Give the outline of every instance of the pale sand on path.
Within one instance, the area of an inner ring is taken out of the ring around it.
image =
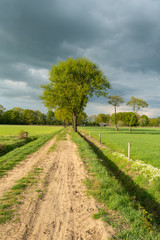
[[[47,159],[46,154],[50,147],[55,143],[55,138],[57,137],[55,137],[49,141],[42,147],[36,152],[31,155],[28,156],[25,160],[21,162],[12,169],[13,170],[8,171],[7,175],[5,175],[1,178],[0,179],[0,197],[14,185],[16,181],[25,176],[27,173],[28,172],[33,169],[34,166],[39,165],[39,163],[45,162]]]
[[[43,171],[41,175],[36,189],[45,189],[43,198],[37,198],[37,194],[34,187],[26,194],[24,194],[23,204],[20,205],[19,214],[19,221],[13,221],[0,226],[0,239],[3,240],[56,240],[105,240],[111,237],[114,233],[112,227],[107,224],[105,224],[100,220],[93,220],[92,215],[98,211],[99,205],[92,197],[87,197],[86,192],[86,188],[83,183],[83,181],[86,177],[87,173],[84,168],[84,164],[78,156],[76,145],[67,136],[67,140],[60,141],[57,143],[57,147],[55,151],[48,153],[46,151],[41,155],[43,155],[37,163],[39,167],[43,168]],[[23,172],[23,165],[20,167]]]

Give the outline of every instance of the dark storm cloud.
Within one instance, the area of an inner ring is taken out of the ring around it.
[[[98,29],[95,21],[89,21],[88,16],[85,15],[85,9],[79,13],[77,8],[73,9],[65,8],[66,2],[61,0],[59,5],[57,1],[44,1],[40,0],[30,1],[10,1],[2,0],[0,6],[0,8],[5,10],[1,17],[2,40],[3,48],[2,53],[5,55],[10,54],[16,61],[24,60],[29,64],[36,64],[44,67],[44,63],[46,63],[46,68],[51,62],[56,61],[57,57],[68,57],[68,52],[64,56],[65,52],[61,47],[62,43],[65,42],[81,44],[85,44],[91,40],[94,41],[95,36],[97,35],[97,31],[92,31]],[[74,9],[77,12],[72,13]]]
[[[4,99],[11,97],[15,99],[18,95],[22,103],[24,100],[23,96],[30,97],[33,101],[41,91],[39,85],[47,82],[48,72],[54,62],[55,63],[60,60],[64,60],[70,56],[75,57],[88,57],[100,66],[111,81],[112,87],[110,94],[122,95],[127,100],[133,95],[137,97],[143,97],[153,107],[157,108],[159,99],[153,96],[158,96],[160,89],[160,70],[159,66],[160,58],[160,16],[159,12],[160,6],[160,2],[156,0],[132,0],[128,1],[120,0],[115,1],[107,0],[84,0],[80,1],[74,0],[36,0],[32,1],[12,0],[0,0],[0,84],[1,82],[0,96],[3,96],[3,104],[8,103]],[[103,104],[106,100],[101,99],[98,100],[94,98],[93,100]],[[14,92],[10,90],[13,88]],[[22,90],[18,86],[22,88]]]

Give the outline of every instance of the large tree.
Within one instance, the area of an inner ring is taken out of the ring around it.
[[[96,122],[99,123],[105,123],[109,124],[110,116],[111,115],[107,114],[101,113],[102,114],[98,114],[96,117]]]
[[[49,77],[50,83],[45,85],[40,86],[44,89],[43,94],[41,97],[46,107],[53,109],[61,108],[65,108],[72,115],[73,121],[73,127],[74,131],[77,131],[77,119],[79,115],[84,109],[90,97],[91,97],[95,94],[97,96],[107,96],[108,90],[110,88],[110,84],[103,72],[99,69],[97,65],[93,63],[89,60],[84,58],[80,58],[76,59],[77,60],[70,58],[65,61],[60,61],[57,65],[53,64],[53,66],[49,73]]]
[[[135,98],[134,96],[131,96],[130,100],[127,102],[127,106],[128,104],[133,110],[133,117],[135,113],[136,114],[138,111],[139,110],[142,108],[148,107],[148,104],[143,100],[139,98]],[[129,131],[133,130],[132,129],[132,122],[133,118],[131,118],[130,127]]]
[[[49,125],[54,125],[55,123],[55,113],[53,111],[49,110],[48,110],[46,118],[46,123]]]
[[[115,128],[117,132],[118,130],[117,125],[116,112],[116,108],[120,106],[120,104],[124,103],[124,101],[122,97],[118,95],[114,95],[112,96],[107,97],[109,98],[109,99],[108,103],[114,106],[115,114]]]
[[[73,122],[72,121],[72,117],[71,113],[66,110],[65,108],[59,108],[55,110],[55,117],[58,121],[62,121],[65,128],[67,124],[68,127],[69,123]]]

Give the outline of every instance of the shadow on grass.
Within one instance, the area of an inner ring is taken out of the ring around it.
[[[90,141],[84,136],[79,133],[79,135],[87,141],[92,148],[92,149],[96,154],[102,161],[103,166],[105,166],[118,180],[127,192],[131,198],[135,198],[133,197],[136,196],[136,202],[143,206],[146,211],[150,214],[152,214],[152,218],[155,224],[160,224],[160,203],[159,203],[154,199],[152,195],[148,193],[145,189],[141,188],[133,181],[131,177],[127,175],[118,168],[116,164],[111,161],[93,142]]]
[[[29,143],[30,142],[34,141],[38,138],[34,137],[28,138],[29,137],[25,138],[14,143],[10,144],[6,145],[8,144],[0,144],[0,157],[1,157],[15,149],[23,146]]]

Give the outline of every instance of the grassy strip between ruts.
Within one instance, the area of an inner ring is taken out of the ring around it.
[[[98,200],[104,204],[104,208],[99,210],[99,212],[92,217],[96,218],[94,219],[102,217],[102,219],[110,224],[115,228],[116,232],[114,239],[123,239],[138,240],[142,239],[149,240],[156,240],[160,239],[160,230],[158,225],[159,217],[157,214],[159,209],[157,209],[157,203],[151,195],[147,191],[140,187],[128,176],[123,173],[112,160],[109,159],[110,155],[97,148],[94,144],[88,141],[81,136],[75,133],[71,132],[72,140],[77,144],[79,151],[81,157],[86,166],[89,173],[89,178],[85,182],[89,190],[87,191],[91,194]],[[150,203],[147,209],[146,208],[148,203]]]
[[[4,224],[7,221],[11,220],[16,214],[19,203],[20,205],[23,201],[23,194],[27,187],[29,187],[36,183],[38,181],[38,177],[42,170],[41,168],[37,168],[35,167],[33,171],[29,172],[26,177],[24,177],[18,181],[17,180],[17,184],[15,185],[5,194],[3,196],[0,200],[0,224]],[[37,191],[38,192],[41,190]]]
[[[56,142],[52,145],[48,151],[48,153],[51,152],[55,151],[57,148],[57,141],[67,140],[67,138],[66,133],[67,133],[69,129],[67,128],[65,128],[64,131],[63,131],[57,135],[56,140]]]
[[[16,149],[12,151],[0,158],[0,177],[1,177],[7,173],[7,171],[13,169],[13,167],[19,163],[20,162],[24,160],[28,155],[33,153],[35,152],[41,147],[49,140],[52,138],[61,131],[64,129],[60,129],[60,130],[54,132],[40,137],[36,140],[27,144],[24,146]]]

